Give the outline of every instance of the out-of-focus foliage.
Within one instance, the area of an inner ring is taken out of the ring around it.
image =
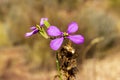
[[[120,0],[110,0],[110,4],[112,9],[116,12],[120,13]]]
[[[86,8],[88,9],[84,9],[81,15],[82,15],[81,18],[82,21],[81,24],[85,25],[85,32],[84,32],[88,40],[91,39],[95,38],[96,37],[104,37],[104,39],[106,40],[102,41],[101,45],[102,43],[102,48],[106,48],[105,47],[110,45],[108,44],[112,44],[111,43],[114,39],[116,34],[117,35],[118,33],[117,28],[114,26],[118,26],[116,24],[116,20],[112,17],[106,13],[101,11],[95,10],[92,9],[94,8]],[[92,35],[87,35],[90,34]]]
[[[9,40],[6,30],[5,29],[7,28],[3,28],[6,26],[1,23],[0,24],[0,47],[2,47],[10,45],[11,41],[10,43]]]

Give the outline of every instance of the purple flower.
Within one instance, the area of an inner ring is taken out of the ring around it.
[[[38,33],[40,31],[35,27],[34,26],[29,29],[33,30],[31,32],[27,32],[25,35],[25,37],[29,37],[33,35],[34,34]]]
[[[73,23],[70,23],[68,27],[67,32],[62,32],[55,26],[50,26],[47,31],[48,35],[54,37],[58,37],[58,38],[51,40],[50,45],[50,47],[54,50],[58,50],[62,44],[64,39],[64,38],[68,38],[69,39],[73,42],[77,44],[82,44],[84,41],[84,37],[81,35],[73,35],[73,33],[74,33],[78,30],[78,26],[76,22],[71,22]]]
[[[48,18],[41,18],[40,23],[41,28],[43,25],[44,27],[44,21],[48,21]]]
[[[34,34],[38,33],[39,32],[39,28],[43,27],[44,25],[44,21],[48,21],[48,18],[41,18],[40,23],[40,27],[38,28],[34,26],[29,29],[33,30],[31,32],[27,32],[25,35],[25,37],[29,37],[33,35]]]

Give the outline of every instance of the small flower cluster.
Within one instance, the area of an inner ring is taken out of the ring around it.
[[[34,34],[38,33],[40,30],[41,32],[41,30],[44,25],[44,21],[48,21],[48,18],[41,18],[40,25],[41,26],[36,27],[34,26],[30,27],[30,30],[33,30],[31,32],[27,32],[25,35],[25,37],[29,37],[33,35]]]
[[[47,38],[53,37],[57,37],[53,39],[52,39],[50,43],[50,47],[54,50],[58,50],[62,44],[65,38],[66,38],[72,41],[73,43],[78,44],[82,44],[84,41],[84,37],[82,35],[74,34],[78,29],[78,24],[75,22],[70,23],[68,26],[68,28],[66,32],[62,32],[55,26],[50,25],[47,18],[41,18],[40,25],[39,27],[37,24],[37,27],[34,26],[30,28],[32,31],[25,34],[26,38],[27,37],[33,36],[31,35],[38,33],[39,31],[41,35],[46,38],[47,35]],[[47,28],[47,34],[43,28],[43,26],[46,26]]]

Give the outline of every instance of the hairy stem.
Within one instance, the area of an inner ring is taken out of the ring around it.
[[[77,67],[77,62],[76,61],[77,57],[77,53],[76,53],[74,48],[73,48],[71,43],[69,40],[68,43],[66,45],[62,46],[62,47],[58,53],[57,53],[56,57],[58,61],[57,65],[58,64],[59,64],[59,68],[58,66],[60,72],[60,76],[62,76],[62,79],[65,80],[75,80],[75,77],[77,70],[78,72]]]

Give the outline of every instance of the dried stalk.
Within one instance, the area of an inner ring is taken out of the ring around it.
[[[74,48],[71,46],[71,42],[67,42],[69,43],[67,44],[61,48],[61,49],[56,56],[59,63],[59,65],[60,75],[58,76],[62,76],[62,80],[75,80],[75,77],[77,70],[78,72],[77,67],[77,62],[76,61],[77,55]]]

